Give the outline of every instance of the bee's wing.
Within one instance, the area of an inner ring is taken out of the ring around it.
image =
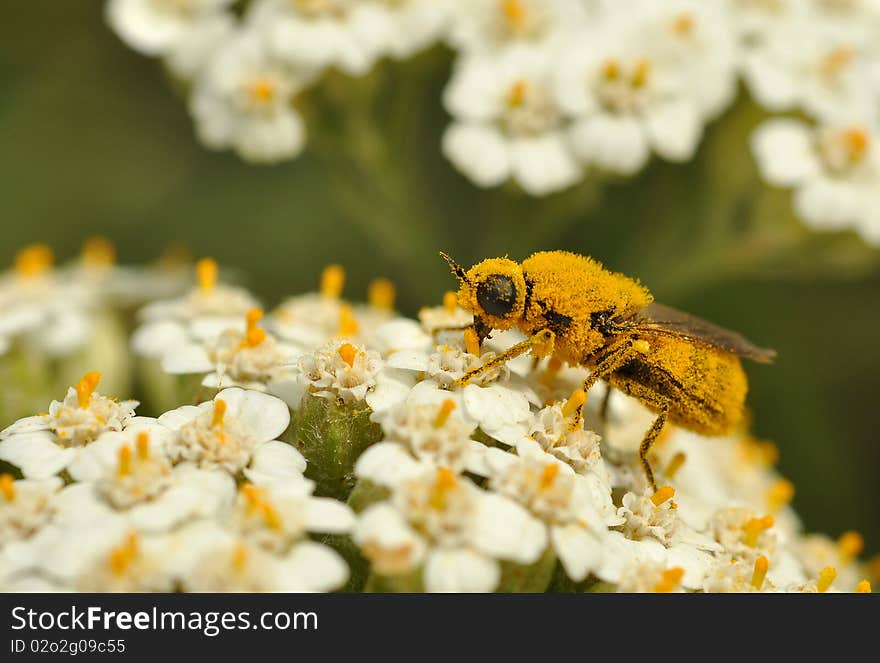
[[[742,357],[762,363],[771,363],[777,355],[775,350],[758,347],[740,334],[667,306],[653,303],[637,312],[633,320],[637,329],[650,333],[675,336],[685,338],[730,352]]]

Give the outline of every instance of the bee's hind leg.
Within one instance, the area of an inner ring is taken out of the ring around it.
[[[639,448],[639,458],[643,468],[650,487],[653,493],[657,491],[654,475],[648,456],[649,451],[652,445],[660,435],[666,422],[668,413],[668,404],[663,403],[657,417],[643,439]]]

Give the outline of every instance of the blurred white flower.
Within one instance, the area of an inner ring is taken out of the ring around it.
[[[868,243],[880,244],[880,145],[877,133],[864,125],[828,125],[814,128],[800,121],[788,119],[770,119],[758,128],[752,138],[752,148],[762,175],[771,185],[795,188],[794,205],[799,217],[812,228],[831,230],[853,227]]]
[[[549,51],[532,48],[516,48],[498,54],[468,57],[459,61],[444,94],[444,104],[456,121],[444,131],[443,152],[460,171],[481,187],[497,186],[512,177],[529,195],[544,195],[569,187],[579,180],[582,172],[566,141],[563,118],[550,86],[554,64]]]
[[[250,161],[271,163],[297,156],[305,145],[305,129],[302,119],[293,104],[293,95],[307,83],[304,73],[291,70],[270,53],[261,36],[257,33],[245,32],[223,45],[203,74],[197,81],[190,100],[190,107],[200,139],[211,149],[233,148],[242,158]]]

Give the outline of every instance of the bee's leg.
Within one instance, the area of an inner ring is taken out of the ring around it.
[[[639,457],[652,492],[656,492],[657,489],[652,468],[648,459],[648,455],[650,448],[660,434],[666,422],[668,411],[668,404],[663,404],[658,414],[651,427],[647,432],[639,448]]]
[[[642,351],[636,347],[633,339],[628,338],[621,342],[617,343],[595,362],[594,366],[590,373],[583,381],[582,388],[585,393],[589,393],[590,389],[601,379],[605,379],[640,353]],[[573,422],[574,427],[579,426],[583,415],[583,406],[582,404],[575,414]],[[603,411],[607,406],[607,402],[603,406]],[[603,412],[603,422],[605,416]]]
[[[609,414],[609,408],[612,391],[612,387],[607,384],[599,410],[599,418],[602,429],[602,433],[604,436]]]
[[[467,325],[445,326],[436,328],[431,331],[431,335],[434,336],[441,333],[447,332],[451,332],[464,331],[469,328],[473,327],[473,324],[465,324]]]
[[[552,353],[555,335],[551,330],[541,330],[529,338],[512,346],[502,353],[491,359],[481,366],[466,373],[454,383],[458,387],[465,386],[472,380],[492,370],[517,357],[530,351],[536,351],[541,357]]]

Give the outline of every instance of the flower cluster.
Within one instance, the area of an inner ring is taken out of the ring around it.
[[[528,194],[540,196],[565,189],[596,173],[628,176],[640,171],[654,154],[675,163],[692,159],[706,127],[735,100],[739,81],[768,113],[799,112],[808,119],[773,119],[758,128],[751,141],[761,171],[769,185],[794,188],[797,214],[816,228],[855,227],[869,243],[880,243],[880,149],[877,145],[880,116],[880,10],[875,2],[814,0],[615,0],[253,0],[240,9],[236,0],[108,0],[107,17],[114,30],[135,50],[163,59],[170,71],[188,84],[190,108],[201,140],[212,149],[232,148],[249,161],[272,162],[297,156],[307,142],[300,97],[332,68],[354,77],[366,75],[380,58],[402,59],[441,41],[457,54],[442,102],[453,118],[442,139],[442,150],[455,167],[481,188],[513,180]]]
[[[604,386],[586,395],[580,388],[587,370],[550,360],[519,359],[462,387],[458,379],[521,339],[515,331],[491,336],[481,347],[460,328],[470,320],[450,293],[441,306],[422,309],[418,322],[393,313],[393,287],[386,281],[373,282],[366,306],[342,300],[343,271],[334,265],[325,271],[320,292],[293,297],[262,318],[249,294],[217,283],[214,263],[201,262],[197,288],[181,298],[146,305],[136,337],[144,347],[163,348],[158,372],[141,375],[141,381],[160,379],[190,352],[190,367],[202,385],[156,418],[137,415],[135,401],[117,401],[98,392],[102,375],[89,371],[44,413],[17,420],[0,433],[0,459],[11,472],[0,476],[0,588],[6,591],[516,591],[784,592],[870,591],[858,533],[849,532],[835,542],[821,535],[806,535],[790,504],[795,488],[774,470],[775,449],[742,433],[714,440],[669,426],[654,446],[651,459],[660,488],[651,493],[636,454],[651,415],[635,399],[613,392],[603,408]]]

